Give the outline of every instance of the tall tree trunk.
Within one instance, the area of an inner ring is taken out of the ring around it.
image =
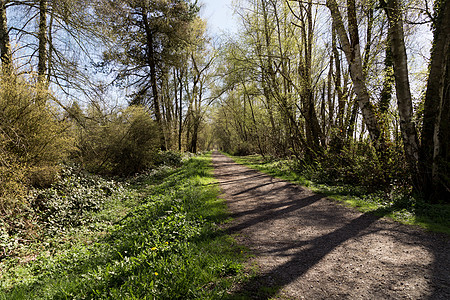
[[[48,85],[50,82],[52,69],[53,67],[52,62],[53,64],[53,51],[54,53],[53,44],[53,30],[54,14],[51,10],[50,14],[50,18],[48,28],[48,38],[47,42],[49,47],[47,57],[47,76],[46,81]]]
[[[300,22],[301,37],[303,54],[298,68],[299,76],[301,77],[300,92],[300,97],[302,104],[302,112],[305,119],[305,130],[307,145],[306,153],[309,158],[312,159],[322,150],[321,145],[325,145],[325,136],[320,125],[315,106],[314,90],[312,76],[312,55],[314,32],[314,25],[312,7],[313,5],[312,0],[308,0],[307,3],[300,4],[300,13],[294,15]]]
[[[363,70],[365,78],[366,78],[370,67],[370,58],[372,42],[372,35],[374,20],[374,11],[375,1],[371,0],[367,12],[367,24],[366,39],[366,43],[364,51]]]
[[[153,34],[149,26],[146,14],[144,14],[144,21],[146,25],[147,45],[148,52],[147,55],[147,59],[150,69],[150,77],[152,90],[153,102],[153,106],[156,120],[159,125],[161,125],[161,116],[159,98],[159,94],[157,82],[156,63],[154,55]]]
[[[147,62],[149,66],[150,70],[150,76],[152,92],[153,100],[153,107],[156,121],[159,127],[160,141],[160,145],[163,150],[165,150],[165,140],[163,132],[163,127],[161,114],[160,107],[160,102],[158,88],[157,80],[156,63],[154,49],[154,39],[152,30],[149,23],[148,16],[147,8],[144,6],[142,13],[143,21],[145,29],[146,36],[147,50]]]
[[[364,121],[368,129],[370,137],[375,147],[379,153],[384,151],[385,142],[382,139],[380,126],[373,105],[371,104],[369,95],[366,87],[360,50],[360,45],[355,43],[359,41],[357,39],[357,24],[349,24],[349,30],[351,31],[352,43],[349,40],[336,0],[327,0],[326,4],[329,9],[338,35],[349,66],[351,77],[354,85],[354,89],[357,96],[358,103],[362,113]],[[349,0],[348,5],[350,10],[357,11],[354,7],[354,1]],[[352,18],[349,22],[357,20]]]
[[[46,89],[46,83],[47,61],[48,63],[47,52],[48,41],[47,32],[47,0],[39,0],[39,16],[38,39],[38,84],[41,88]]]
[[[381,92],[380,99],[378,106],[380,113],[383,114],[387,113],[389,108],[392,96],[392,89],[395,83],[394,72],[393,60],[391,47],[391,43],[389,38],[387,38],[386,43],[385,57],[384,64],[384,71],[383,88]]]
[[[311,133],[311,144],[310,144],[313,148],[315,154],[317,154],[320,150],[320,144],[324,145],[324,137],[322,132],[320,126],[317,116],[314,100],[314,92],[312,84],[312,57],[313,35],[313,27],[312,0],[308,0],[306,11],[306,18],[307,26],[304,26],[304,28],[307,32],[305,35],[306,39],[305,44],[306,48],[305,59],[305,64],[306,68],[304,77],[306,81],[305,98],[307,105],[307,111],[306,109],[307,118],[306,123],[307,127]]]
[[[333,21],[332,26],[332,49],[334,60],[336,71],[336,75],[335,73],[334,80],[335,88],[337,92],[338,102],[338,110],[336,124],[339,129],[343,130],[345,106],[345,102],[343,88],[341,85],[341,63],[337,46],[336,38],[337,38],[336,26]]]
[[[442,200],[450,203],[450,140],[450,45],[450,0],[441,0],[436,2],[436,14],[434,26],[434,42],[431,56],[430,71],[428,80],[424,106],[424,110],[420,157],[420,162],[421,176],[423,183],[420,191],[424,197],[430,202],[435,202]]]
[[[177,72],[177,79],[179,83],[179,103],[178,110],[179,108],[178,118],[179,116],[178,125],[178,150],[181,151],[182,149],[182,144],[181,146],[182,140],[182,125],[183,127],[182,120],[183,117],[182,110],[183,88],[183,74],[184,74],[183,70]]]
[[[413,119],[412,99],[410,89],[408,74],[407,57],[404,36],[402,16],[402,12],[398,0],[387,0],[385,8],[389,24],[389,33],[394,71],[395,84],[400,121],[400,127],[402,135],[405,157],[415,185],[418,185],[418,140],[416,128]]]
[[[7,25],[6,4],[6,0],[0,0],[0,55],[2,67],[3,74],[7,75],[11,73],[11,62],[12,62],[10,42]]]
[[[329,69],[327,81],[327,91],[328,115],[327,126],[326,134],[329,135],[330,131],[330,130],[333,126],[334,120],[334,116],[335,94],[332,90],[332,86],[333,66],[334,66],[333,61],[333,54],[330,56]]]

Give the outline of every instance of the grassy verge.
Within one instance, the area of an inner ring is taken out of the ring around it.
[[[179,169],[165,169],[163,173],[154,173],[141,177],[126,187],[124,192],[107,203],[102,210],[96,212],[92,222],[85,224],[58,236],[61,240],[57,246],[54,237],[43,238],[39,255],[31,258],[27,261],[16,259],[1,263],[2,270],[0,281],[0,299],[222,299],[227,297],[229,289],[244,276],[241,263],[245,258],[244,250],[235,244],[234,240],[223,233],[218,224],[225,222],[227,218],[223,201],[217,198],[219,191],[211,174],[210,158],[205,156],[188,159]]]
[[[271,175],[277,177],[302,185],[317,193],[323,194],[330,198],[355,208],[363,212],[369,212],[379,216],[385,216],[405,224],[413,225],[417,225],[428,230],[450,234],[450,205],[430,205],[394,189],[390,193],[382,192],[367,193],[364,188],[345,185],[333,186],[311,181],[304,175],[295,170],[291,161],[287,160],[280,160],[274,161],[264,160],[260,155],[250,155],[252,156],[231,157],[238,163],[243,164]]]

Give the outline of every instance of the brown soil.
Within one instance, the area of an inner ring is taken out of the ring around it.
[[[229,158],[216,152],[213,156],[215,172],[233,220],[228,228],[230,232],[236,234],[237,241],[248,247],[254,255],[248,265],[257,265],[257,274],[232,292],[238,298],[267,299],[271,298],[292,299],[450,299],[450,240],[448,236],[430,233],[412,226],[407,226],[369,214],[364,214],[315,194],[302,187],[264,174],[235,163]]]

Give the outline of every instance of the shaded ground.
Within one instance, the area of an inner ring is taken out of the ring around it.
[[[419,229],[376,217],[370,214],[364,214],[340,205],[298,186],[234,163],[230,158],[216,152],[212,155],[215,172],[233,220],[229,226],[229,231],[237,235],[238,241],[250,248],[255,256],[251,262],[257,265],[259,275],[243,285],[236,288],[235,295],[243,295],[247,298],[260,299],[278,298],[287,299],[450,299],[450,238],[444,235],[429,233]]]

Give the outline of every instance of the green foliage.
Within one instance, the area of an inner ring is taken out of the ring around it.
[[[117,218],[113,227],[107,227],[108,232],[98,236],[89,243],[80,243],[53,256],[42,255],[29,264],[14,266],[4,273],[0,282],[0,299],[20,299],[24,296],[34,299],[213,299],[224,298],[234,281],[241,278],[243,251],[235,246],[234,241],[220,230],[217,224],[226,220],[224,201],[217,198],[219,191],[211,176],[210,159],[202,157],[195,157],[184,161],[182,168],[169,170],[169,166],[164,167],[164,179],[149,173],[147,179],[141,178],[140,183],[134,187],[140,196],[140,202],[126,197],[121,202],[132,202],[136,208],[128,212],[126,216]]]
[[[42,222],[50,233],[67,230],[70,227],[83,225],[93,221],[94,216],[92,212],[99,211],[103,206],[105,202],[109,201],[109,197],[114,196],[123,189],[119,183],[112,181],[107,181],[99,177],[82,172],[79,168],[66,166],[62,169],[60,179],[49,188],[37,192],[37,196],[31,204],[39,211]]]
[[[73,141],[66,129],[68,124],[57,118],[57,112],[48,99],[50,95],[39,90],[23,78],[15,75],[0,77],[0,206],[0,213],[8,218],[27,210],[29,204],[27,199],[30,186],[40,187],[49,185],[55,180],[58,169],[56,165],[61,161],[66,158],[73,145]]]
[[[365,187],[368,191],[372,191],[382,189],[388,190],[392,185],[407,185],[409,176],[404,162],[400,150],[392,147],[386,150],[383,157],[378,157],[373,147],[367,142],[360,142],[342,148],[340,152],[328,152],[318,159],[312,164],[297,163],[294,169],[301,174],[314,181],[330,184],[351,184],[355,186]]]
[[[234,154],[232,155],[243,156],[244,156],[252,154],[251,146],[248,144],[250,143],[242,142],[237,146],[236,147],[232,153]]]
[[[9,77],[2,77],[0,81],[0,137],[2,141],[2,148],[7,152],[15,155],[17,159],[21,162],[34,165],[52,165],[66,157],[68,152],[72,146],[72,141],[66,130],[67,124],[57,119],[57,112],[50,102],[42,100],[50,97],[41,91],[40,91],[20,77],[14,76]]]
[[[0,215],[8,215],[15,212],[19,212],[27,206],[26,198],[28,190],[26,184],[26,176],[25,171],[22,165],[14,159],[12,155],[5,152],[3,152],[0,166]]]
[[[155,159],[155,164],[158,165],[162,165],[174,167],[180,167],[182,164],[182,160],[183,158],[181,153],[173,151],[159,151]]]
[[[78,149],[77,158],[87,170],[95,173],[126,176],[145,170],[153,165],[157,154],[157,147],[159,144],[159,130],[156,124],[152,119],[148,110],[143,107],[137,106],[132,106],[109,115],[105,115],[100,111],[91,106],[83,123],[85,125],[80,128],[78,139]]]

